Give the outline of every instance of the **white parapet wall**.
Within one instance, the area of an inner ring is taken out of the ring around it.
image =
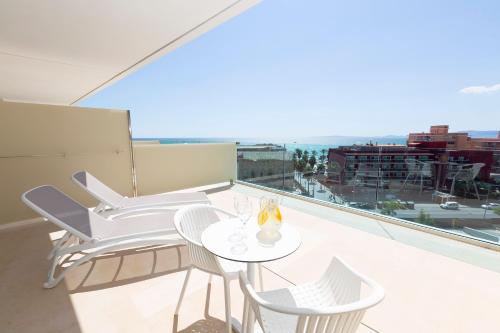
[[[229,181],[236,179],[237,162],[236,143],[216,143],[214,144],[146,144],[134,145],[134,155],[137,179],[138,195],[144,195],[165,192]]]

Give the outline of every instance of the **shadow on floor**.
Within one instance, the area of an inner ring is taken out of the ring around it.
[[[211,284],[207,284],[207,288],[205,301],[204,312],[204,318],[196,321],[185,328],[179,331],[178,328],[178,316],[174,314],[173,321],[173,333],[225,333],[225,321],[216,318],[209,315],[210,309],[209,309],[211,293]],[[233,327],[233,332],[237,333],[242,331],[241,323],[234,318],[233,319],[232,325]],[[180,311],[182,313],[182,306]]]
[[[210,317],[212,318],[202,319],[197,321],[180,331],[173,331],[179,333],[225,333],[225,322],[216,318]]]
[[[226,184],[228,185],[224,185],[217,187],[212,188],[202,191],[205,192],[207,194],[212,194],[214,193],[226,191],[231,189],[234,185],[235,184]]]
[[[66,276],[66,283],[71,293],[77,293],[93,291],[107,288],[111,288],[141,281],[185,270],[190,265],[185,246],[166,246],[146,247],[119,251],[102,255],[93,259],[77,268],[72,272]],[[70,264],[72,260],[77,260],[80,255],[74,255],[62,264]]]
[[[45,222],[38,225],[10,231],[0,232],[0,332],[16,332],[29,333],[52,332],[81,333],[81,329],[67,289],[63,282],[56,288],[49,290],[45,289],[41,286],[46,279],[48,264],[46,257],[53,245],[47,235],[56,229]]]

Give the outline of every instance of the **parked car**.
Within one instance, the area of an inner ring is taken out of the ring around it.
[[[487,203],[489,204],[485,204],[481,205],[481,208],[485,209],[490,210],[500,207],[500,204],[498,203]]]
[[[448,202],[440,204],[440,207],[444,209],[454,210],[458,210],[459,208],[459,204],[457,202],[449,201]]]

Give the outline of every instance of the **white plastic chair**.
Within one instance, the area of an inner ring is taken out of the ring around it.
[[[174,210],[162,210],[160,214],[144,210],[141,214],[124,218],[110,220],[103,217],[75,201],[51,185],[44,185],[25,192],[22,196],[22,201],[29,207],[39,214],[66,231],[64,235],[54,246],[48,257],[52,261],[44,288],[50,288],[55,287],[67,273],[96,256],[104,253],[133,248],[161,245],[185,245],[184,239],[179,236],[174,226]],[[65,267],[57,277],[54,276],[56,269],[67,256],[71,256],[76,253],[84,253],[82,257]]]
[[[231,317],[230,294],[230,281],[238,278],[239,271],[246,271],[246,265],[244,264],[220,258],[215,256],[203,247],[201,243],[201,236],[203,231],[210,225],[219,221],[220,219],[216,212],[221,213],[228,217],[235,218],[233,214],[218,208],[208,205],[192,205],[179,209],[176,213],[174,219],[175,227],[177,231],[186,241],[191,264],[187,271],[174,316],[174,323],[177,322],[179,312],[192,269],[196,268],[210,274],[208,289],[210,293],[212,274],[217,275],[222,277],[224,281],[225,305],[226,329],[227,333],[232,333]],[[261,273],[259,264],[259,273]]]
[[[371,280],[357,273],[338,258],[334,256],[327,270],[318,281],[288,288],[262,292],[256,292],[248,281],[245,274],[240,273],[240,285],[245,297],[245,308],[250,307],[255,314],[258,322],[264,333],[351,333],[355,332],[360,323],[365,312],[369,308],[379,303],[384,298],[384,291],[380,286]],[[360,297],[362,284],[366,284],[370,289],[370,293],[365,298]],[[243,323],[248,324],[249,311],[245,311]]]

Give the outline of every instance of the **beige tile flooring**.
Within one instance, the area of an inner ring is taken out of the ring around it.
[[[128,250],[101,256],[82,266],[67,276],[66,281],[50,291],[42,288],[48,264],[45,258],[51,247],[50,235],[58,230],[47,222],[29,227],[0,232],[0,332],[223,332],[224,308],[222,282],[215,277],[210,300],[206,303],[208,275],[197,270],[193,273],[181,311],[178,326],[174,327],[173,315],[188,263],[185,249],[181,247]],[[264,265],[264,288],[271,289],[308,281],[319,276],[333,255],[339,255],[359,271],[376,280],[386,288],[386,297],[382,303],[367,312],[357,332],[500,332],[500,274],[483,268],[353,228],[335,222],[335,218],[357,220],[359,216],[331,209],[334,222],[287,207],[282,207],[285,221],[297,227],[303,238],[303,244],[297,252],[287,258]],[[231,209],[235,189],[227,189],[209,194],[211,201],[222,208]],[[242,297],[236,281],[232,283],[233,317],[240,318],[242,310]]]

